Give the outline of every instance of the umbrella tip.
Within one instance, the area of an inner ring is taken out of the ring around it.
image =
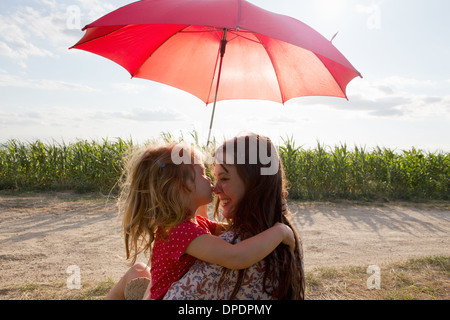
[[[332,38],[331,38],[330,42],[332,42],[338,34],[339,32],[340,31],[336,32]]]

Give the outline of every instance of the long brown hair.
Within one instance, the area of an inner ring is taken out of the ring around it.
[[[254,134],[249,134],[226,141],[216,152],[216,162],[235,165],[239,175],[244,182],[246,187],[245,195],[237,206],[230,223],[230,230],[234,232],[233,243],[237,239],[243,240],[253,236],[273,226],[277,221],[290,226],[294,233],[296,241],[296,247],[293,254],[286,245],[280,245],[268,256],[264,259],[265,269],[263,280],[263,290],[275,299],[303,300],[305,292],[305,279],[302,264],[302,253],[300,240],[288,216],[290,212],[282,210],[282,193],[287,190],[287,185],[283,165],[277,151],[269,138]],[[239,290],[245,274],[245,270],[239,270],[238,279],[230,299],[234,299]],[[267,169],[275,164],[277,166],[275,174],[262,174],[262,170]],[[216,196],[215,216],[219,216],[219,200]],[[270,160],[269,164],[264,155],[268,155]],[[270,293],[268,287],[274,288]],[[266,287],[267,283],[275,284]],[[265,145],[267,150],[261,150]],[[229,152],[232,147],[234,152]],[[245,149],[245,155],[241,154]],[[230,157],[230,153],[235,156]]]

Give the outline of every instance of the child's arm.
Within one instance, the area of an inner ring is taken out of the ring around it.
[[[209,234],[205,234],[198,237],[191,241],[184,252],[206,262],[220,265],[229,269],[245,269],[262,260],[268,255],[282,242],[290,246],[291,248],[295,246],[293,231],[286,225],[279,223],[257,235],[235,244],[231,244],[220,238]]]

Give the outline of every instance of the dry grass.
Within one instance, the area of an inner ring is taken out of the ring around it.
[[[83,279],[82,288],[80,289],[68,289],[66,282],[56,282],[47,284],[37,283],[27,283],[10,287],[4,289],[0,289],[0,299],[17,300],[103,300],[115,283],[114,279],[107,278],[107,279],[100,281],[90,279],[86,280]]]
[[[363,267],[350,266],[341,268],[327,267],[317,268],[307,273],[307,298],[313,300],[446,300],[450,299],[450,257],[446,256],[437,256],[417,259],[411,259],[404,262],[387,264],[380,267],[380,289],[368,289],[367,281],[372,274],[367,274],[367,266]]]
[[[450,256],[436,256],[410,260],[380,266],[381,270],[380,276],[382,288],[370,290],[367,287],[367,281],[371,274],[367,274],[367,267],[350,266],[344,267],[323,267],[314,269],[306,273],[307,283],[307,300],[442,300],[450,300]],[[105,279],[101,281],[88,279],[83,281],[81,290],[69,290],[64,282],[47,284],[28,283],[0,289],[0,299],[29,300],[98,300],[103,299],[116,282],[112,279]]]

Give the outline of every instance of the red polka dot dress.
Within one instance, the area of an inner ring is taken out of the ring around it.
[[[166,236],[166,240],[162,240],[161,230],[158,229],[154,243],[151,260],[151,276],[152,282],[150,299],[155,300],[162,299],[172,283],[180,279],[190,268],[197,259],[184,253],[190,242],[200,235],[214,233],[217,223],[200,216],[196,217],[197,224],[187,219],[182,223],[172,229]]]

